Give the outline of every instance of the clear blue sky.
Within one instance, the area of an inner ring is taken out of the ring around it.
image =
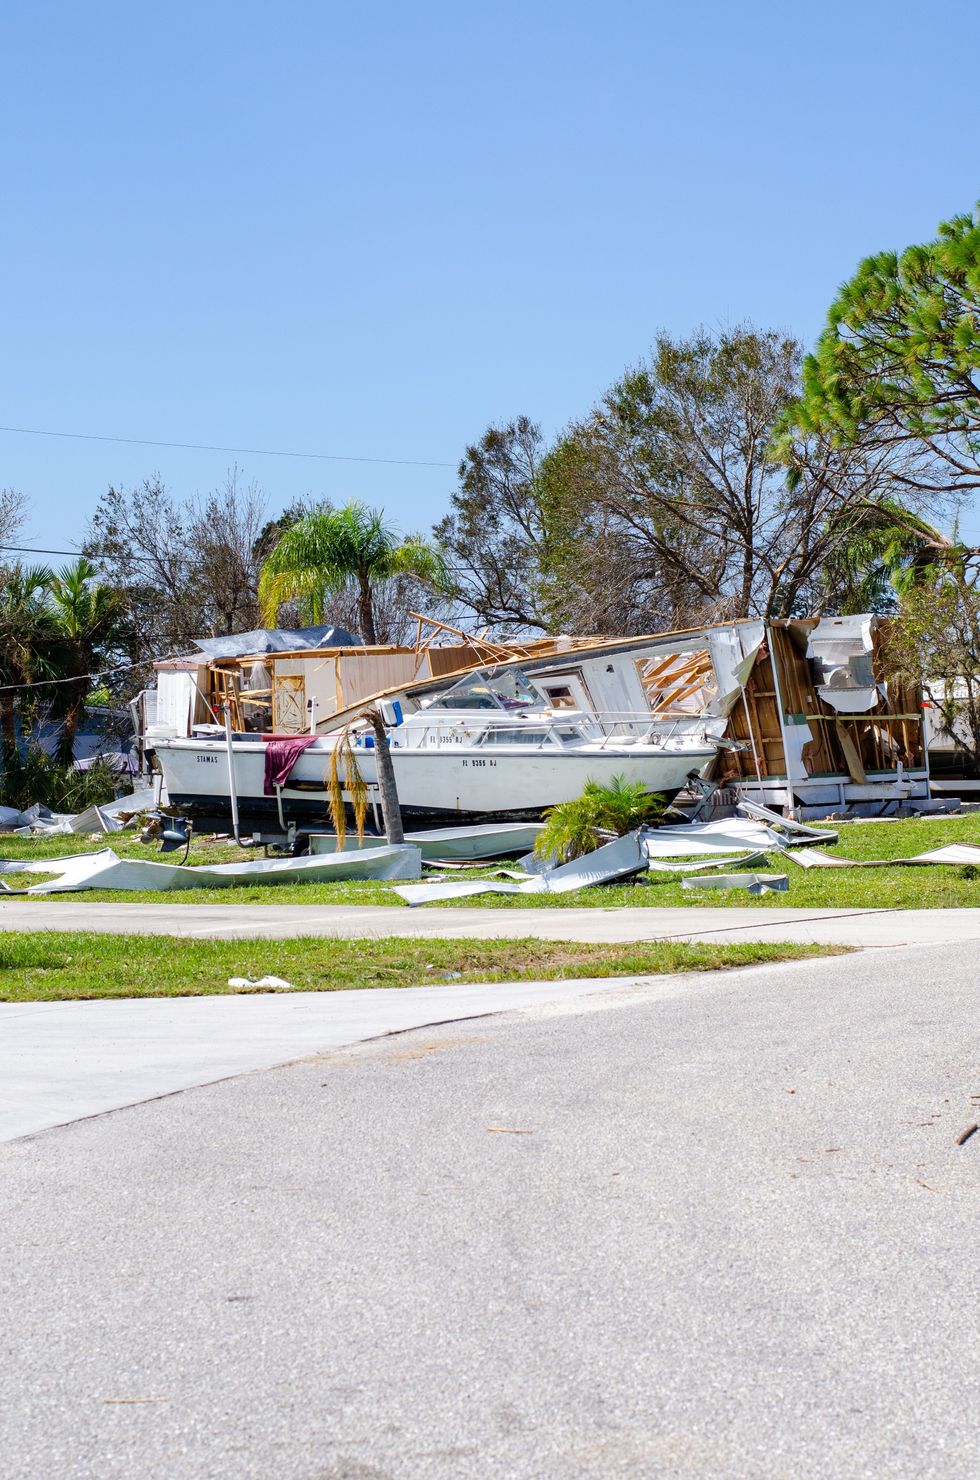
[[[930,238],[939,219],[970,207],[980,194],[976,77],[980,16],[975,4],[849,3],[576,3],[259,4],[246,0],[148,5],[7,0],[0,17],[3,212],[0,424],[87,433],[448,463],[425,468],[243,456],[236,460],[278,506],[306,492],[381,502],[407,529],[427,526],[443,511],[461,450],[491,421],[526,412],[554,431],[583,410],[662,327],[677,332],[749,318],[813,340],[837,285],[869,251]],[[76,542],[103,488],[158,473],[181,496],[218,486],[233,455],[0,434],[0,484],[20,488],[35,502],[29,537],[40,544]]]

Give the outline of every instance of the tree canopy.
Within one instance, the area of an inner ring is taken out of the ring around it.
[[[380,588],[397,577],[412,577],[436,591],[446,591],[450,583],[442,550],[415,534],[404,538],[393,523],[385,519],[384,510],[373,510],[355,500],[336,510],[326,505],[314,508],[281,534],[262,568],[259,590],[264,622],[274,625],[283,602],[296,599],[311,623],[323,622],[330,600],[350,591],[356,600],[362,639],[370,645],[378,641],[376,602]]]
[[[935,241],[869,256],[839,291],[815,350],[803,363],[803,394],[786,417],[784,435],[828,433],[836,444],[887,456],[882,472],[907,496],[962,498],[980,488],[980,207],[972,214],[958,216],[940,225]]]
[[[450,496],[450,511],[433,530],[441,546],[454,560],[452,596],[471,611],[479,621],[496,627],[547,630],[550,614],[540,566],[547,528],[541,503],[538,475],[546,444],[540,427],[524,415],[509,422],[488,427],[480,440],[467,448],[458,468],[458,487]]]
[[[829,603],[824,576],[837,554],[861,529],[868,510],[883,496],[874,463],[813,434],[794,466],[774,442],[775,431],[799,392],[800,346],[781,334],[744,325],[715,335],[702,330],[686,340],[659,335],[652,354],[613,385],[590,415],[573,425],[543,462],[539,480],[549,533],[545,558],[580,631],[630,631],[751,615],[781,616]]]

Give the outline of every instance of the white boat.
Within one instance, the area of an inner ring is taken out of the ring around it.
[[[401,812],[406,820],[424,818],[457,823],[536,817],[551,805],[579,797],[589,779],[607,784],[619,775],[669,799],[715,759],[724,716],[680,715],[661,717],[647,709],[616,713],[569,707],[566,687],[557,702],[551,673],[536,680],[510,663],[497,669],[472,671],[443,691],[419,695],[411,712],[395,700],[383,703]],[[232,734],[230,767],[226,734],[216,726],[198,726],[190,736],[157,736],[153,742],[172,806],[210,826],[227,827],[234,787],[242,831],[269,833],[323,826],[328,819],[327,777],[336,735],[310,737],[283,785],[266,794],[266,754],[271,737],[247,733]],[[352,732],[354,752],[380,827],[374,735],[366,726]]]

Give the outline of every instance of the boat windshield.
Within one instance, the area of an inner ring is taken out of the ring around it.
[[[433,701],[428,707],[432,709],[465,710],[543,710],[546,706],[545,700],[534,688],[525,674],[518,669],[509,669],[495,674],[475,673],[465,676]]]

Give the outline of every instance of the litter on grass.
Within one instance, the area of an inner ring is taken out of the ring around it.
[[[260,990],[276,991],[295,990],[295,985],[282,978],[272,975],[267,975],[257,979],[246,977],[233,977],[228,979],[228,987],[239,991]]]

